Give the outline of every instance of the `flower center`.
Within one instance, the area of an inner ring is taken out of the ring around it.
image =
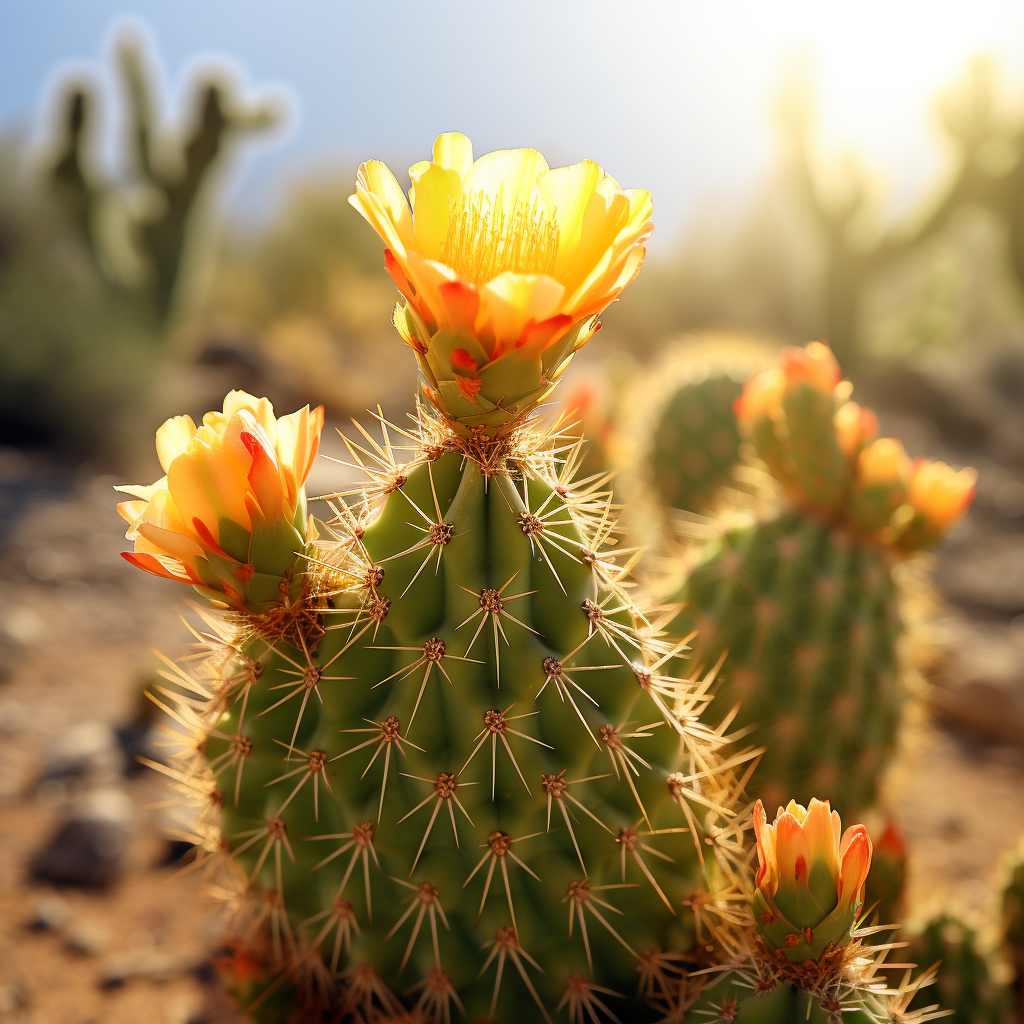
[[[440,261],[477,287],[506,271],[528,274],[552,274],[558,250],[559,230],[556,217],[545,210],[538,196],[530,203],[517,199],[510,213],[505,212],[503,184],[495,197],[480,191],[463,193],[460,205],[449,208],[448,227]]]

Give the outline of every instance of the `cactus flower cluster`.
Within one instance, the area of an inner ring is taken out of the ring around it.
[[[814,341],[804,348],[788,347],[781,354],[778,366],[749,379],[735,405],[736,415],[763,460],[797,506],[830,521],[838,521],[859,536],[908,552],[935,545],[944,531],[963,516],[972,501],[977,474],[973,469],[954,470],[944,463],[921,458],[912,461],[898,440],[878,437],[878,421],[872,412],[847,399],[850,387],[841,385],[841,371],[827,344]]]

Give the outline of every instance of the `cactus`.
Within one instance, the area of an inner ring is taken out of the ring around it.
[[[760,800],[753,809],[758,861],[749,925],[735,936],[733,960],[691,1003],[692,1020],[768,1024],[834,1024],[852,1020],[862,1024],[927,1021],[936,1007],[932,1004],[919,1013],[908,1012],[909,1005],[934,978],[930,971],[912,980],[908,974],[895,989],[879,974],[888,945],[872,946],[866,940],[877,930],[860,927],[865,885],[872,854],[870,838],[864,825],[851,826],[842,836],[839,816],[825,802],[812,799],[808,809],[791,801],[769,825]]]
[[[781,367],[748,380],[738,410],[745,433],[786,493],[787,502],[773,518],[728,530],[707,543],[695,568],[670,598],[681,608],[669,628],[681,633],[698,629],[693,658],[711,664],[728,651],[720,699],[710,711],[713,717],[741,702],[735,725],[754,727],[754,740],[767,749],[751,781],[751,792],[774,804],[793,794],[800,800],[821,792],[846,816],[874,804],[880,770],[894,746],[901,701],[895,653],[901,627],[893,570],[910,553],[936,542],[946,527],[965,511],[973,493],[974,470],[955,473],[942,463],[911,463],[896,440],[873,440],[877,427],[873,414],[848,401],[849,387],[840,383],[838,366],[825,346],[815,342],[805,349],[784,350]]]
[[[383,164],[363,165],[353,203],[389,242],[388,265],[405,296],[395,324],[420,361],[423,398],[412,430],[381,423],[383,438],[350,445],[368,482],[335,500],[329,523],[305,522],[304,486],[321,421],[307,410],[275,421],[268,403],[235,393],[198,428],[187,417],[168,422],[157,437],[167,477],[124,506],[140,567],[192,583],[208,600],[205,661],[198,672],[170,664],[168,674],[185,692],[171,709],[193,739],[171,775],[206,809],[198,837],[239,911],[220,966],[258,1021],[450,1020],[458,1009],[471,1020],[594,1019],[596,1008],[632,991],[638,972],[661,989],[680,987],[682,955],[704,956],[716,946],[703,925],[739,883],[745,861],[739,773],[751,754],[731,746],[727,729],[701,725],[711,683],[666,673],[682,651],[629,597],[629,560],[616,555],[610,507],[598,481],[573,481],[579,451],[530,419],[573,353],[596,330],[596,313],[615,297],[636,270],[649,229],[646,192],[624,193],[593,164],[551,173],[533,150],[491,155],[474,164],[464,136],[441,136],[431,164],[412,168],[420,229],[437,213],[460,216],[443,236],[445,257],[463,277],[439,283],[425,272]],[[520,320],[470,275],[559,237],[542,197],[579,181],[576,208],[586,230],[617,224],[600,279],[583,273],[582,299]],[[481,175],[498,158],[532,174],[525,223],[513,194],[511,229],[527,232],[525,241],[505,238],[495,211],[503,196],[465,193],[462,213],[450,194],[459,175]]]
[[[671,343],[653,367],[634,382],[622,406],[619,468],[626,500],[641,500],[666,512],[673,510],[703,512],[712,506],[718,488],[728,480],[733,466],[738,462],[741,440],[733,408],[746,379],[770,366],[775,349],[766,339],[716,332]]]
[[[923,928],[913,929],[907,953],[917,962],[936,965],[936,995],[952,1013],[948,1019],[953,1024],[1012,1024],[1012,996],[1001,980],[1001,968],[994,953],[985,949],[976,930],[955,915],[944,914],[930,920]],[[924,994],[917,996],[911,1008],[918,1009],[926,1003]]]

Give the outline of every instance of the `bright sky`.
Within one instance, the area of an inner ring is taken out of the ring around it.
[[[856,146],[899,194],[910,196],[942,170],[943,151],[929,105],[936,90],[960,74],[969,56],[982,50],[996,54],[1024,112],[1024,3],[1007,0],[704,0],[636,0],[609,4],[600,0],[417,0],[144,0],[0,0],[0,126],[37,124],[61,75],[82,70],[109,80],[109,56],[118,25],[142,24],[157,47],[164,97],[176,111],[196,65],[227,57],[249,95],[271,94],[287,99],[290,127],[271,145],[251,146],[232,180],[229,201],[238,213],[270,210],[287,177],[329,159],[350,164],[373,155],[387,159],[402,179],[407,164],[428,156],[433,137],[454,128],[470,134],[478,152],[527,144],[543,150],[552,166],[586,157],[597,159],[627,187],[649,187],[655,198],[656,242],[669,246],[704,209],[735,210],[763,178],[778,150],[769,112],[780,83],[795,61],[811,66],[816,76],[826,151]],[[115,139],[116,113],[106,120],[107,139]]]

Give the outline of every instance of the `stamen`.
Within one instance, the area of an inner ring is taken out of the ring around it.
[[[503,184],[495,197],[480,191],[463,193],[460,205],[449,209],[448,228],[440,260],[465,279],[478,286],[504,272],[552,274],[558,252],[559,230],[556,217],[545,210],[538,195],[530,202],[517,199],[510,213],[505,212]]]

